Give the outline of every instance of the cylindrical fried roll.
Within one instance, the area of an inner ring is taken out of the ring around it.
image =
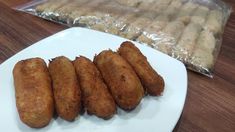
[[[221,11],[217,10],[211,10],[209,13],[208,17],[206,21],[205,27],[204,28],[214,33],[215,34],[217,34],[221,32],[222,31],[223,21],[223,13]]]
[[[204,24],[209,11],[209,9],[207,7],[203,6],[198,6],[198,7],[195,12],[194,12],[192,17],[191,18],[191,22],[198,24],[202,26]]]
[[[114,52],[110,50],[107,50],[102,52],[94,58],[94,62],[100,71],[113,97],[116,102],[122,109],[127,110],[131,110],[135,108],[140,102],[144,94],[144,90],[138,77],[133,69],[128,63],[125,59],[122,58],[119,54]]]
[[[156,96],[160,96],[164,89],[164,81],[162,77],[154,70],[148,62],[147,59],[135,45],[130,42],[123,42],[118,50],[118,53],[131,65],[137,74],[141,81],[143,86],[146,90],[149,95]]]
[[[183,33],[175,48],[173,52],[173,56],[183,61],[187,61],[189,56],[192,54],[197,39],[201,30],[201,26],[197,24],[193,23],[190,23],[185,29],[183,32]]]
[[[60,57],[54,58],[49,64],[49,70],[52,80],[54,96],[55,103],[55,107],[58,115],[62,118],[68,121],[73,121],[78,115],[81,109],[81,93],[78,82],[76,74],[74,67],[72,63],[68,58],[62,56]]]
[[[16,104],[21,121],[25,123],[27,125],[31,127],[39,128],[48,125],[53,115],[54,107],[53,100],[53,96],[50,77],[46,64],[43,59],[37,58],[33,58],[31,59],[23,60],[18,62],[15,66],[13,71],[15,90]]]
[[[190,21],[191,15],[193,12],[198,6],[199,5],[191,2],[187,2],[187,3],[183,5],[181,9],[176,18],[176,19],[181,21],[185,23],[186,24],[188,24]]]
[[[83,103],[83,105],[89,114],[93,114],[101,118],[107,119],[112,117],[116,112],[116,105],[113,98],[109,92],[108,88],[104,82],[102,77],[100,73],[93,62],[88,59],[84,57],[77,57],[75,61],[74,60],[74,64],[79,81],[82,93]]]

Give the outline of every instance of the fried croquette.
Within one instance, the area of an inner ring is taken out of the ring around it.
[[[18,62],[15,66],[13,70],[14,83],[15,89],[16,104],[21,121],[23,122],[30,127],[36,128],[40,128],[45,126],[49,124],[49,123],[52,118],[54,110],[53,98],[53,94],[51,85],[51,81],[49,73],[46,64],[43,59],[39,58],[30,58],[32,59],[23,60]]]
[[[78,115],[81,109],[81,93],[79,85],[76,74],[75,69],[72,62],[67,58],[62,56],[54,58],[51,62],[50,60],[49,66],[49,70],[52,80],[54,96],[56,112],[61,118],[66,120],[69,121],[73,121]]]
[[[111,118],[116,112],[116,106],[115,102],[102,78],[102,77],[99,71],[93,62],[88,59],[88,58],[81,56],[82,57],[77,57],[74,62],[74,64],[79,82],[80,84],[82,95],[83,105],[86,110],[87,110],[88,114],[93,114],[100,118],[107,119]]]
[[[118,52],[133,68],[137,74],[141,81],[144,88],[149,95],[156,96],[160,96],[164,89],[164,81],[162,77],[153,69],[147,60],[147,59],[136,46],[132,43],[127,41],[128,42],[123,42],[118,50]]]
[[[131,110],[135,108],[140,102],[144,94],[144,90],[138,77],[132,68],[128,63],[127,61],[122,58],[119,54],[114,52],[110,50],[107,50],[102,52],[94,58],[94,62],[100,71],[113,97],[116,102],[122,109],[127,110]]]

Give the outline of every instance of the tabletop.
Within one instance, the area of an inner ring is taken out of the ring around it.
[[[214,78],[209,78],[188,70],[188,90],[184,109],[180,118],[173,132],[202,132],[206,131],[211,132],[235,132],[235,43],[235,12],[233,12],[226,26],[223,38],[223,42],[219,56],[215,66]],[[38,41],[51,35],[67,28],[68,27],[44,20],[31,15],[13,10],[12,7],[21,3],[29,1],[30,0],[0,0],[0,64],[18,52]],[[226,2],[235,7],[235,0],[223,0]]]

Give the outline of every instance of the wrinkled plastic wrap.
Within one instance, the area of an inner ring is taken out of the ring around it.
[[[56,22],[70,26],[76,26],[85,27],[113,34],[148,45],[181,61],[190,69],[211,77],[213,72],[214,65],[220,49],[222,41],[222,34],[226,23],[231,12],[231,7],[219,0],[37,0],[19,6],[15,9],[22,11]]]

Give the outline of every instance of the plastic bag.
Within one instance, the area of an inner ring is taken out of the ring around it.
[[[222,34],[226,23],[231,13],[231,7],[219,0],[36,0],[30,2],[16,7],[16,9],[22,11],[56,22],[70,26],[76,26],[85,27],[121,36],[128,39],[148,45],[181,61],[190,69],[194,71],[199,72],[212,78],[212,76],[214,65],[220,49],[222,41]]]

